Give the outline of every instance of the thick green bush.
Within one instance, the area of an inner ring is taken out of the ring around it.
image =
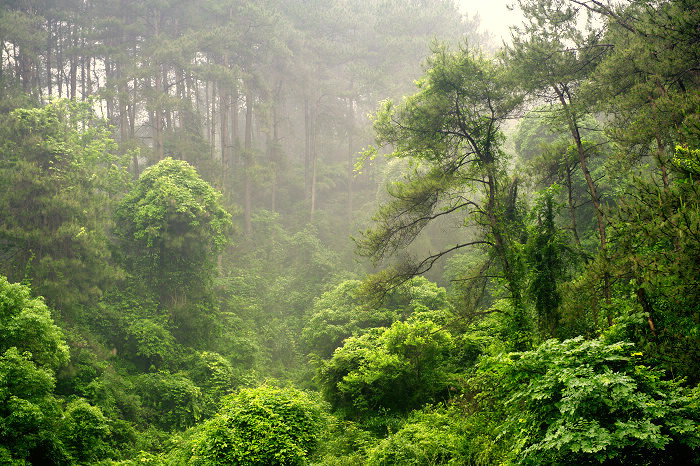
[[[287,465],[306,464],[314,450],[323,426],[322,406],[306,393],[292,388],[280,388],[269,385],[265,385],[252,389],[243,389],[236,394],[225,398],[221,409],[214,418],[202,424],[193,434],[189,442],[178,453],[178,460],[184,463],[194,465]]]

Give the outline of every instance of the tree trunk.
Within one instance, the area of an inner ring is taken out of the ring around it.
[[[212,161],[214,161],[216,156],[216,110],[217,88],[217,83],[214,81],[212,81],[211,86],[211,103],[210,108],[211,112],[210,119],[210,156]]]
[[[310,187],[311,191],[311,199],[310,220],[313,222],[316,205],[317,158],[317,143],[316,136],[317,136],[315,116],[317,113],[313,108],[311,117],[310,134],[310,140],[312,164],[311,183]]]
[[[229,146],[228,115],[228,94],[225,87],[223,87],[220,94],[220,125],[221,163],[221,173],[220,188],[222,192],[225,192],[226,184],[226,173],[229,157],[228,158]]]
[[[232,96],[230,105],[231,119],[231,139],[233,148],[232,151],[232,165],[235,166],[235,164],[239,162],[240,142],[239,129],[239,94],[237,84],[232,88]]]
[[[585,154],[578,125],[574,116],[571,112],[566,98],[564,94],[566,90],[560,89],[555,85],[553,88],[559,99],[565,112],[568,125],[576,146],[579,157],[580,166],[588,185],[589,193],[595,209],[600,238],[601,252],[605,261],[607,262],[607,247],[605,223],[605,219],[595,185],[587,165]],[[610,276],[605,264],[604,281],[606,305],[610,306],[611,302],[611,293]],[[612,326],[612,314],[609,308],[608,313],[608,324]]]
[[[348,100],[348,110],[347,133],[348,137],[347,156],[347,181],[348,185],[347,200],[347,212],[348,224],[351,225],[353,218],[353,192],[354,170],[353,155],[354,157],[353,144],[354,116],[353,101],[350,97]]]
[[[77,77],[78,59],[77,50],[78,42],[77,23],[74,23],[73,28],[71,35],[73,49],[71,54],[70,63],[70,70],[69,74],[70,82],[70,99],[75,101],[77,96]]]
[[[575,242],[579,249],[581,249],[581,245],[580,240],[577,229],[576,214],[575,210],[576,208],[573,197],[573,188],[571,174],[571,169],[567,163],[566,169],[567,185],[568,202],[570,213],[571,223],[571,227]]]
[[[246,96],[246,122],[244,142],[245,162],[245,168],[244,172],[245,180],[245,197],[244,204],[245,230],[248,235],[252,234],[251,211],[251,188],[251,172],[253,159],[252,148],[252,144],[253,102],[252,87],[249,83]]]
[[[49,98],[52,94],[52,86],[51,63],[51,55],[53,47],[52,35],[53,25],[53,21],[49,19],[47,27],[47,43],[46,62],[47,84],[47,90]],[[2,64],[2,60],[0,55],[0,68]]]
[[[308,199],[310,192],[310,179],[309,172],[311,156],[311,147],[310,149],[311,141],[311,118],[310,113],[309,98],[305,96],[304,105],[304,126],[305,130],[304,171],[304,178],[305,198]]]

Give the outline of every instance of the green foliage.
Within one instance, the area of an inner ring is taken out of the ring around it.
[[[55,371],[68,362],[68,348],[64,341],[62,332],[54,323],[49,309],[41,298],[33,298],[29,287],[21,284],[10,284],[5,276],[0,276],[0,351],[5,351],[14,347],[23,352],[28,352],[28,358],[40,367]]]
[[[417,320],[412,322],[396,322],[387,328],[375,328],[361,336],[346,339],[344,345],[337,349],[329,361],[320,364],[318,375],[324,394],[334,407],[344,409],[350,416],[367,416],[381,410],[405,412],[415,409],[426,403],[446,399],[450,384],[455,383],[450,362],[456,348],[451,335],[429,320]]]
[[[520,464],[552,464],[566,462],[582,464],[612,462],[622,464],[690,464],[697,459],[699,413],[696,392],[683,388],[679,382],[665,379],[661,370],[645,365],[631,343],[615,342],[599,339],[587,341],[579,337],[561,342],[549,340],[532,351],[485,360],[480,365],[473,382],[482,391],[479,397],[481,406],[504,417],[496,422],[500,425],[492,435],[492,441],[504,444],[508,462]]]
[[[173,374],[166,372],[158,372],[140,375],[137,380],[136,391],[140,396],[143,407],[142,416],[144,416],[147,422],[169,431],[188,428],[193,426],[202,418],[204,407],[204,401],[201,389],[190,379],[179,373]]]
[[[178,288],[189,288],[200,283],[206,283],[213,273],[214,257],[229,242],[227,234],[231,226],[230,216],[219,203],[220,194],[199,177],[195,169],[185,162],[166,159],[143,172],[137,185],[122,201],[116,215],[119,225],[117,230],[130,252],[128,262],[139,275],[149,281],[161,294],[172,298]],[[188,283],[189,278],[196,281],[192,284]]]
[[[319,402],[304,392],[291,388],[280,388],[269,385],[264,385],[253,389],[244,389],[225,399],[221,409],[215,417],[201,425],[178,453],[180,460],[192,465],[218,465],[231,464],[240,465],[306,464],[313,453],[323,425],[322,406]]]
[[[636,177],[627,187],[628,195],[618,201],[618,210],[611,218],[611,258],[616,275],[623,278],[618,286],[620,299],[627,303],[628,313],[620,313],[626,317],[632,314],[645,314],[640,326],[633,323],[634,332],[631,336],[647,354],[655,357],[675,374],[686,376],[694,383],[698,382],[700,348],[697,336],[700,329],[700,304],[698,290],[700,272],[696,265],[700,260],[700,243],[696,240],[700,234],[700,189],[697,176],[689,167],[669,165],[667,186],[647,176]]]
[[[121,158],[114,154],[116,148],[107,126],[95,118],[89,103],[78,103],[65,100],[56,100],[41,108],[19,108],[0,118],[0,215],[3,219],[0,229],[0,265],[11,280],[30,279],[37,293],[44,295],[51,305],[75,317],[81,306],[86,306],[101,294],[120,273],[110,262],[108,231],[115,198],[127,186],[128,174]]]
[[[446,291],[423,277],[415,277],[388,293],[385,297],[381,306],[363,293],[362,283],[357,280],[346,280],[314,301],[313,313],[302,333],[302,338],[311,352],[324,359],[330,358],[336,348],[340,347],[346,338],[360,335],[369,329],[377,327],[387,327],[396,321],[405,320],[415,313],[443,310],[449,313]]]
[[[288,372],[303,363],[301,334],[304,323],[303,319],[312,307],[314,298],[319,296],[331,286],[339,282],[340,258],[336,252],[327,248],[320,239],[318,228],[308,224],[298,231],[284,226],[279,214],[261,210],[253,216],[252,221],[256,234],[237,249],[234,257],[224,257],[234,265],[217,283],[222,291],[221,312],[226,316],[233,330],[222,336],[227,348],[217,350],[232,361],[237,360],[249,366],[254,364],[257,371],[265,376],[288,377]],[[308,376],[304,383],[309,384]]]
[[[64,418],[61,423],[61,434],[64,444],[74,460],[80,463],[92,463],[106,456],[110,450],[107,441],[110,431],[107,420],[100,409],[91,405],[84,400],[79,399],[68,404],[65,409]]]
[[[20,354],[17,348],[13,347],[6,350],[0,357],[0,441],[8,450],[9,455],[18,460],[38,461],[53,464],[62,461],[65,454],[56,436],[56,424],[61,414],[59,402],[52,395],[55,382],[54,375],[50,370],[38,367],[32,362],[30,353]]]
[[[458,413],[442,408],[427,407],[422,410],[412,412],[405,423],[397,432],[393,433],[368,450],[365,464],[372,465],[411,465],[462,464],[465,457],[465,438],[469,433],[465,432]]]
[[[205,412],[207,416],[213,415],[217,411],[222,397],[231,393],[242,384],[245,380],[238,370],[236,370],[228,360],[218,353],[205,351],[195,355],[191,363],[190,378],[201,388],[205,406]]]
[[[0,276],[0,443],[7,448],[6,453],[14,460],[53,464],[64,462],[66,454],[57,436],[57,423],[61,416],[60,402],[52,395],[55,385],[55,371],[68,362],[68,349],[61,331],[54,323],[49,310],[41,298],[32,298],[30,287],[19,284],[10,284],[4,276]]]
[[[117,231],[122,241],[125,263],[129,271],[145,282],[153,293],[159,297],[160,306],[168,310],[168,322],[180,341],[201,342],[212,332],[214,306],[211,295],[212,281],[215,274],[215,257],[229,241],[228,235],[231,225],[230,215],[219,203],[220,194],[199,177],[195,169],[185,162],[166,159],[143,172],[134,189],[122,200],[116,214],[118,225]]]
[[[536,216],[536,223],[530,236],[526,251],[531,279],[528,291],[534,299],[540,333],[550,337],[555,335],[559,320],[559,306],[561,298],[557,285],[563,275],[564,270],[564,245],[561,239],[561,234],[556,227],[554,221],[555,217],[554,196],[559,186],[555,185],[544,192],[536,202],[533,211]]]

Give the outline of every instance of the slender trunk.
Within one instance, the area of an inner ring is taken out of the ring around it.
[[[228,163],[229,142],[228,119],[228,94],[224,86],[221,91],[220,100],[220,122],[221,166],[221,178],[220,185],[221,191],[225,193],[226,183],[226,171]]]
[[[53,24],[53,20],[48,20],[47,30],[48,28],[47,41],[46,63],[47,83],[47,90],[49,98],[52,94],[52,86],[51,63],[51,56],[53,45],[52,36]],[[2,63],[2,60],[0,60],[0,68]]]
[[[638,279],[638,288],[636,292],[637,297],[643,309],[647,315],[647,322],[650,330],[653,336],[657,336],[657,335],[653,318],[653,309],[647,298],[645,290],[642,285],[642,281]]]
[[[63,48],[62,33],[63,29],[61,20],[57,24],[56,49],[57,49],[56,60],[57,80],[56,78],[59,99],[62,97],[62,91],[63,83],[62,79],[63,61]]]
[[[81,101],[85,101],[87,97],[86,92],[86,67],[85,63],[87,58],[86,53],[87,49],[85,39],[83,36],[82,43],[82,48],[83,48],[80,59],[81,75]]]
[[[176,69],[176,93],[181,102],[185,103],[186,97],[186,88],[185,71],[180,69]],[[180,129],[185,129],[185,116],[187,112],[188,108],[181,108],[178,112],[178,125]]]
[[[317,112],[315,108],[313,110],[311,121],[311,132],[310,136],[311,144],[312,169],[311,178],[311,201],[310,220],[313,221],[316,207],[317,160],[318,159],[317,150],[317,141],[316,118]]]
[[[75,101],[77,97],[77,79],[78,57],[77,52],[78,42],[77,23],[74,23],[73,30],[71,34],[72,38],[72,44],[73,48],[70,60],[70,72],[69,76],[70,80],[70,99]]]
[[[92,84],[91,69],[92,57],[88,57],[87,59],[86,70],[86,89],[84,90],[86,98],[87,97],[89,97],[92,93]]]
[[[124,143],[127,139],[128,122],[127,115],[127,105],[128,93],[125,80],[122,71],[122,65],[117,63],[117,70],[119,83],[118,88],[118,100],[120,119],[120,142]]]
[[[567,163],[566,169],[567,185],[568,202],[570,214],[571,222],[571,227],[576,245],[581,249],[581,244],[577,229],[576,214],[576,208],[573,197],[573,188],[571,174],[571,170]]]
[[[169,96],[169,92],[170,86],[168,79],[168,69],[166,65],[161,65],[163,77],[162,82],[163,88],[163,92],[164,96]],[[163,131],[172,130],[173,126],[172,115],[172,111],[166,108],[164,108],[162,112],[165,121]]]
[[[310,138],[311,130],[311,119],[309,101],[308,97],[305,97],[304,104],[304,122],[305,134],[304,167],[305,196],[307,200],[310,193],[310,182],[309,172],[311,155],[311,136]]]
[[[353,218],[353,189],[354,167],[353,158],[354,154],[353,149],[353,130],[354,118],[353,101],[350,97],[348,100],[348,114],[347,129],[348,133],[347,160],[347,181],[348,185],[347,202],[347,212],[348,224],[351,225]]]
[[[235,166],[239,161],[240,146],[239,125],[239,94],[237,85],[234,85],[232,92],[231,105],[230,104],[231,118],[231,138],[233,147],[232,152],[232,165]]]
[[[272,144],[271,152],[273,163],[272,183],[271,190],[271,208],[272,212],[276,212],[276,195],[278,178],[279,164],[280,163],[278,126],[279,128],[278,115],[278,101],[280,93],[278,92],[272,111],[272,116],[273,120],[272,123],[273,127]]]
[[[600,238],[601,252],[605,261],[604,283],[606,304],[610,307],[611,301],[611,294],[610,275],[607,269],[607,248],[605,224],[605,219],[595,185],[587,165],[585,153],[583,146],[579,129],[574,116],[571,112],[564,94],[565,90],[560,89],[555,85],[553,88],[561,103],[566,115],[568,125],[576,146],[579,157],[580,166],[588,185],[589,193],[595,209]],[[608,311],[608,323],[612,326],[612,314],[610,308]]]
[[[162,100],[163,84],[161,80],[163,71],[161,64],[156,64],[154,75],[155,76],[156,104],[154,110],[155,124],[156,138],[155,142],[156,154],[158,160],[163,160],[164,156],[163,139],[163,130],[162,109],[160,103],[161,98]],[[157,8],[153,8],[153,13],[154,37],[158,40],[160,29],[160,12]]]
[[[138,81],[135,77],[133,80],[133,90],[132,99],[130,104],[129,129],[129,134],[130,138],[135,138],[135,127],[136,111],[138,95]]]
[[[244,208],[245,226],[246,234],[252,234],[251,211],[251,180],[252,156],[252,133],[253,111],[253,102],[252,87],[249,83],[246,96],[246,122],[244,142],[244,147],[246,167],[244,172],[245,180],[245,204]]]
[[[211,86],[211,103],[210,108],[211,112],[210,119],[210,156],[212,161],[215,160],[216,154],[216,111],[217,89],[217,83],[214,81],[212,81]]]

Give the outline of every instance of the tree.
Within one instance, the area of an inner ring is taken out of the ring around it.
[[[586,181],[589,196],[595,210],[601,255],[606,256],[607,244],[605,212],[598,180],[594,179],[589,166],[589,156],[583,135],[583,119],[592,110],[581,96],[582,85],[609,51],[609,47],[601,41],[599,32],[592,28],[589,22],[584,30],[576,27],[582,8],[578,3],[565,0],[519,0],[519,5],[525,16],[525,23],[516,30],[512,45],[507,48],[507,59],[517,83],[537,101],[545,100],[558,112],[562,126],[568,129],[570,139],[576,150],[581,171]],[[609,273],[603,272],[606,303],[611,303],[611,286]],[[608,325],[612,324],[613,316],[611,310],[608,314]]]
[[[453,53],[444,46],[435,46],[432,56],[427,59],[425,77],[419,81],[419,92],[396,107],[391,101],[385,102],[375,116],[374,126],[379,144],[393,146],[392,157],[407,158],[415,165],[404,181],[386,187],[392,199],[380,208],[373,218],[375,226],[363,232],[358,244],[360,254],[371,257],[375,264],[412,242],[425,226],[436,219],[453,212],[464,213],[465,224],[485,231],[484,235],[470,235],[462,242],[417,261],[406,262],[381,279],[395,284],[428,270],[439,258],[462,248],[476,246],[489,247],[496,260],[513,304],[511,316],[514,332],[520,334],[518,346],[527,344],[527,322],[523,300],[522,268],[517,245],[521,235],[518,225],[517,179],[511,181],[505,172],[506,159],[500,147],[503,137],[498,128],[521,100],[513,93],[502,66],[479,56],[476,52],[463,47]]]
[[[27,279],[32,283],[36,292],[44,296],[52,306],[73,317],[83,308],[100,296],[121,273],[110,261],[110,244],[107,233],[116,197],[127,186],[128,174],[121,158],[114,154],[116,148],[105,123],[96,119],[89,104],[57,100],[42,108],[19,108],[4,116],[0,129],[3,141],[0,151],[0,214],[3,219],[0,229],[0,262],[11,280]]]
[[[406,413],[427,403],[442,401],[447,398],[449,385],[455,382],[452,365],[456,352],[453,337],[424,316],[407,322],[396,322],[387,328],[375,328],[358,337],[351,337],[345,340],[343,346],[336,350],[330,360],[319,365],[318,376],[324,394],[334,407],[341,409],[350,416],[359,418],[371,416],[383,410],[399,413]]]
[[[211,296],[212,280],[216,273],[216,256],[228,242],[231,225],[231,216],[219,203],[220,194],[199,177],[195,169],[185,162],[177,161],[168,158],[143,172],[134,189],[125,196],[116,212],[118,226],[117,231],[125,251],[124,262],[127,268],[137,279],[145,282],[152,293],[158,297],[160,305],[169,311],[169,322],[181,340],[203,341],[204,336],[211,331],[213,304]]]
[[[311,352],[317,356],[326,359],[330,358],[336,348],[340,347],[346,338],[359,335],[373,328],[390,326],[393,322],[405,320],[416,312],[443,311],[448,315],[450,307],[447,301],[446,291],[423,277],[415,277],[394,290],[385,297],[384,304],[377,308],[375,302],[362,294],[362,283],[358,280],[346,280],[324,294],[314,302],[312,314],[302,333],[302,338]]]
[[[55,372],[69,361],[68,349],[60,329],[54,324],[50,311],[42,299],[32,297],[30,287],[19,284],[10,284],[4,276],[0,276],[0,443],[9,450],[10,457],[20,462],[24,460],[47,464],[59,464],[67,458],[57,434],[57,428],[61,415],[60,401],[53,396],[55,384]]]

